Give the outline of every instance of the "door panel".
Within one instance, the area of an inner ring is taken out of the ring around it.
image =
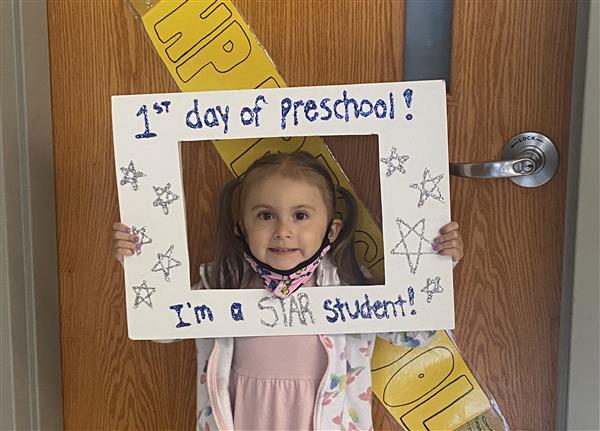
[[[457,341],[472,369],[495,396],[513,429],[553,429],[557,371],[562,242],[571,75],[576,3],[572,2],[486,2],[456,1],[454,6],[451,79],[448,104],[450,161],[472,161],[498,158],[506,140],[519,131],[534,129],[552,137],[564,158],[554,179],[539,189],[523,189],[506,180],[480,181],[452,178],[452,217],[460,223],[466,245],[466,258],[455,270]],[[127,340],[121,268],[110,256],[110,226],[118,217],[110,116],[110,95],[178,91],[126,3],[118,2],[48,2],[58,227],[65,429],[193,429],[196,374],[192,341],[167,345]],[[239,0],[236,4],[290,86],[402,80],[403,2],[376,0],[362,2],[264,1]],[[217,192],[230,175],[211,144],[182,144],[191,266],[210,259]],[[352,137],[349,142],[339,138],[326,139],[366,205],[379,218],[377,150],[373,137]],[[375,429],[395,429],[384,410],[375,404]]]

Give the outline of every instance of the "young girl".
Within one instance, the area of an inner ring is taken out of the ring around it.
[[[334,185],[327,170],[307,152],[269,154],[254,162],[240,179],[234,179],[226,185],[221,196],[215,261],[201,266],[201,288],[263,288],[280,297],[286,297],[299,288],[369,283],[355,259],[353,242],[356,220],[356,204],[350,192]],[[233,429],[238,430],[372,430],[371,407],[371,379],[370,362],[376,334],[342,334],[332,335],[247,337],[196,340],[198,365],[197,384],[197,430]],[[453,222],[441,228],[433,249],[440,254],[452,256],[455,264],[463,257],[463,247],[457,224]],[[133,254],[139,241],[124,224],[115,223],[114,256],[119,259]],[[418,347],[428,342],[435,331],[378,334],[394,343],[409,347]],[[345,221],[334,218],[336,191],[344,198],[346,211]]]

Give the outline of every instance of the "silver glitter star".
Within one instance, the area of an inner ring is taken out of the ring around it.
[[[155,291],[157,289],[153,287],[148,287],[145,279],[140,286],[134,286],[132,287],[134,291],[136,296],[134,302],[134,309],[136,309],[141,303],[145,303],[148,307],[152,308],[152,303],[150,297]]]
[[[387,169],[386,176],[391,176],[396,170],[404,174],[407,172],[404,167],[404,163],[409,160],[409,156],[405,155],[401,156],[398,155],[396,147],[392,147],[391,155],[387,158],[382,158],[379,160],[387,165]]]
[[[181,262],[171,257],[174,247],[172,244],[165,253],[157,253],[158,262],[153,266],[151,272],[157,272],[162,271],[166,281],[170,281],[170,270],[176,267],[181,266]]]
[[[439,184],[445,174],[441,174],[435,177],[431,177],[429,169],[425,168],[423,175],[423,179],[421,182],[410,185],[410,188],[416,189],[420,191],[420,196],[418,206],[420,209],[425,203],[428,198],[432,198],[442,203],[444,202],[444,199],[439,188]]]
[[[154,206],[158,206],[162,207],[164,213],[167,214],[169,213],[169,205],[173,202],[179,198],[179,196],[175,194],[170,190],[171,184],[167,183],[165,187],[161,187],[153,186],[155,192],[157,197],[153,204]]]
[[[397,217],[396,221],[398,225],[401,237],[400,242],[392,249],[391,253],[397,255],[406,255],[411,274],[415,274],[418,268],[420,257],[422,255],[431,254],[435,254],[434,250],[428,251],[423,251],[423,241],[433,247],[433,243],[424,237],[423,235],[425,227],[425,220],[424,218],[420,220],[413,226],[411,226],[401,219]],[[419,238],[418,249],[415,251],[410,251],[406,239],[414,233]],[[413,259],[416,255],[416,259],[414,262]]]
[[[438,276],[432,279],[427,277],[426,285],[421,291],[427,293],[427,302],[430,303],[434,294],[438,294],[443,292],[444,290],[440,285],[440,277]]]
[[[127,168],[123,167],[120,168],[124,176],[120,182],[121,185],[125,185],[129,183],[131,184],[134,191],[137,191],[139,186],[138,182],[138,178],[146,176],[143,172],[136,170],[134,162],[131,160]]]
[[[138,248],[136,250],[136,254],[139,255],[142,253],[142,247],[147,244],[152,243],[153,240],[147,235],[146,231],[146,227],[137,228],[136,226],[132,226],[132,233],[139,236],[141,240],[136,244],[138,244]]]

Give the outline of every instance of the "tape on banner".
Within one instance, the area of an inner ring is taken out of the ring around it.
[[[147,33],[160,57],[181,91],[198,91],[286,87],[285,83],[275,66],[230,0],[188,0],[175,2],[171,0],[131,0],[132,5],[140,16]],[[433,342],[427,349],[405,349],[378,339],[372,361],[373,391],[388,410],[406,430],[456,429],[491,409],[491,404],[446,332],[439,330]],[[255,159],[270,151],[292,151],[302,149],[320,158],[330,171],[337,184],[352,190],[351,184],[322,139],[318,137],[297,137],[215,141],[215,147],[234,175],[241,175]],[[381,231],[362,202],[358,199],[357,257],[379,280],[383,279],[383,256]]]

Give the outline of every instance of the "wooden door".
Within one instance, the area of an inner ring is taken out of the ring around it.
[[[454,178],[451,182],[453,218],[459,222],[466,242],[466,256],[455,272],[457,340],[467,362],[495,397],[514,430],[553,429],[556,403],[562,243],[571,79],[576,2],[509,1],[479,2],[455,1],[453,14],[451,84],[448,89],[449,154],[452,161],[472,161],[498,158],[506,139],[523,130],[538,130],[555,140],[562,158],[557,174],[548,184],[536,189],[523,189],[508,181],[478,181]],[[110,256],[110,226],[118,217],[110,122],[110,95],[178,91],[125,2],[49,2],[48,6],[57,201],[65,429],[192,429],[194,425],[195,381],[194,347],[191,341],[167,345],[127,340],[121,269]],[[403,1],[264,1],[238,0],[236,4],[288,82],[292,86],[402,80]],[[188,196],[192,190],[196,199],[189,203],[190,250],[194,263],[210,259],[214,205],[220,185],[230,176],[210,145],[184,145],[185,186]],[[327,141],[368,207],[377,214],[377,151],[372,138],[353,138],[349,144],[337,138]],[[381,408],[375,407],[375,429],[395,429]],[[364,159],[370,162],[365,174]]]

